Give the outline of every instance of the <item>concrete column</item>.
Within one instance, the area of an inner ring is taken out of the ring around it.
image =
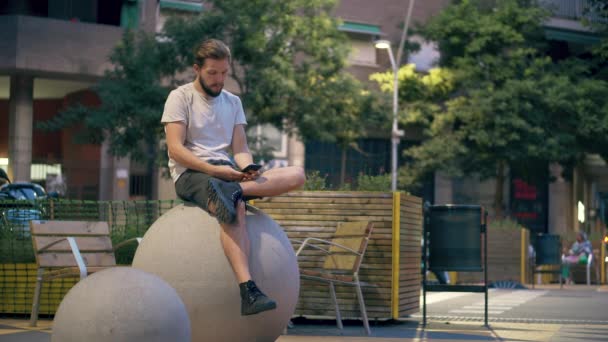
[[[288,164],[291,166],[299,166],[304,167],[305,159],[305,146],[298,138],[294,133],[288,137]]]
[[[107,138],[102,144],[100,153],[99,194],[99,200],[103,201],[112,200],[113,194],[113,177],[114,173],[113,162],[113,158],[109,152],[109,141]]]
[[[435,192],[434,196],[435,200],[435,204],[439,205],[444,204],[448,204],[453,203],[453,189],[452,182],[451,178],[447,177],[443,173],[437,172],[435,175]]]
[[[580,173],[578,167],[575,167],[573,170],[572,191],[571,196],[572,218],[571,216],[572,226],[568,229],[574,231],[579,231],[578,210],[578,202],[580,198],[579,192],[581,185],[581,180]]]
[[[33,77],[25,75],[13,75],[10,79],[9,120],[9,159],[8,172],[9,176],[13,182],[20,181],[27,182],[31,181],[32,140],[33,122]]]
[[[157,172],[157,199],[162,200],[167,200],[176,199],[177,197],[173,180],[162,175],[164,174],[162,169]]]
[[[571,219],[570,217],[571,213],[570,208],[571,196],[570,183],[565,180],[562,176],[563,168],[558,164],[551,164],[549,167],[549,171],[551,175],[555,180],[549,184],[548,195],[548,232],[551,234],[564,234],[568,232]]]
[[[129,188],[130,162],[130,158],[122,158],[114,157],[113,163],[114,167],[113,200],[129,200]]]
[[[109,142],[107,138],[101,146],[100,157],[99,190],[99,200],[111,201],[112,200],[129,200],[129,186],[130,164],[130,158],[120,158],[112,156],[109,152]]]

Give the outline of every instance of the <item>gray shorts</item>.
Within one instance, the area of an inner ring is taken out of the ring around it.
[[[213,177],[207,174],[194,170],[188,169],[183,173],[182,173],[175,184],[175,191],[179,198],[185,201],[194,203],[198,206],[207,211],[208,211],[207,205],[209,197],[208,188],[208,180],[215,177]],[[228,165],[234,167],[232,163],[222,160],[210,160],[209,163],[215,165]]]
[[[205,210],[208,211],[207,205],[209,197],[208,188],[208,180],[215,177],[213,177],[207,174],[194,170],[188,169],[180,176],[175,184],[175,190],[178,197],[184,201],[191,202]],[[222,160],[211,160],[207,162],[214,165],[226,165],[231,166],[237,170],[239,170],[232,163]],[[253,199],[258,199],[262,197],[244,197],[243,200],[246,201]]]

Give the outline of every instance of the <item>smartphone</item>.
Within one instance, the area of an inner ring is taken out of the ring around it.
[[[244,173],[246,173],[250,171],[259,171],[257,170],[261,169],[262,165],[256,164],[250,164],[241,171]]]

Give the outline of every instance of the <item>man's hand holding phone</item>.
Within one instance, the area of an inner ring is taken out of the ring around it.
[[[261,165],[254,163],[250,164],[244,168],[243,168],[241,172],[242,172],[244,176],[244,180],[253,180],[257,179],[260,175],[259,169],[260,170],[262,166],[263,165]]]
[[[250,164],[243,169],[242,170],[243,173],[248,173],[251,171],[259,171],[257,170],[261,169],[262,165],[251,163],[253,164]]]

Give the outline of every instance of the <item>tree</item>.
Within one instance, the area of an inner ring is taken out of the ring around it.
[[[426,37],[438,43],[441,54],[440,65],[453,71],[455,86],[453,93],[440,110],[418,121],[424,124],[425,141],[407,151],[419,175],[440,170],[452,175],[478,175],[482,178],[496,178],[494,208],[497,216],[502,216],[503,185],[507,169],[515,170],[531,177],[547,173],[546,165],[555,162],[571,168],[582,160],[585,154],[607,149],[608,121],[606,99],[608,95],[605,82],[589,78],[588,67],[578,59],[555,63],[546,56],[544,37],[541,24],[547,13],[532,1],[508,0],[494,2],[464,0],[449,6],[425,27]]]
[[[317,101],[318,106],[325,108],[324,115],[308,116],[299,123],[298,129],[316,130],[318,140],[335,143],[341,148],[340,185],[344,187],[346,179],[347,152],[351,148],[363,154],[356,142],[375,128],[382,127],[388,130],[389,112],[377,98],[374,94],[364,89],[359,81],[345,71],[329,79],[319,83],[314,89],[327,96],[320,96]]]
[[[582,22],[593,29],[597,35],[601,36],[601,41],[592,48],[593,61],[595,64],[596,72],[596,76],[605,80],[608,80],[608,1],[604,0],[588,0],[587,6],[584,10],[584,14]]]
[[[401,126],[419,128],[429,125],[433,117],[441,110],[444,103],[453,91],[454,84],[453,73],[446,69],[434,68],[427,73],[417,72],[415,64],[408,64],[398,69],[398,83],[399,87],[398,94],[399,107],[398,120]],[[398,182],[400,188],[410,192],[417,191],[421,184],[421,179],[425,176],[422,168],[413,167],[410,160],[405,160],[405,166],[399,169]],[[370,80],[375,81],[383,92],[393,94],[393,75],[392,71],[370,74]]]
[[[185,65],[193,64],[190,58],[193,43],[204,37],[216,37],[227,42],[233,53],[232,78],[236,80],[249,120],[253,123],[270,123],[290,133],[296,133],[304,140],[317,140],[339,144],[342,150],[341,183],[344,183],[347,148],[356,147],[356,140],[364,135],[367,128],[383,122],[387,114],[357,79],[343,71],[349,43],[346,36],[338,30],[339,22],[329,14],[335,5],[334,0],[295,0],[278,2],[271,0],[250,1],[238,0],[210,0],[211,9],[194,20],[175,19],[167,22],[165,36],[176,45],[177,57]]]
[[[340,85],[334,80],[345,77],[341,74],[348,51],[348,41],[345,35],[338,30],[339,21],[329,15],[335,4],[334,0],[295,0],[278,2],[271,0],[250,1],[240,0],[208,0],[210,7],[194,19],[174,18],[166,23],[165,35],[174,47],[174,57],[185,68],[192,65],[192,47],[200,40],[213,37],[223,40],[231,47],[233,57],[231,77],[235,80],[249,120],[253,123],[271,123],[290,132],[297,128],[298,133],[305,139],[333,140],[333,129],[328,131],[325,120],[338,93],[328,85]],[[349,87],[356,92],[344,95],[355,95],[360,90]]]
[[[335,5],[335,0],[295,0],[283,1],[213,0],[206,2],[207,8],[197,17],[173,17],[167,21],[163,32],[156,37],[144,34],[126,33],[120,46],[116,48],[111,58],[114,68],[95,89],[101,98],[101,105],[94,109],[74,106],[43,126],[50,129],[56,129],[82,122],[86,130],[82,136],[84,141],[97,143],[110,138],[110,151],[116,155],[150,159],[152,155],[141,152],[141,145],[151,146],[162,137],[162,127],[159,122],[165,99],[170,89],[193,64],[192,50],[197,43],[207,38],[219,38],[231,47],[233,57],[230,77],[235,81],[251,127],[259,123],[270,123],[289,133],[297,134],[305,140],[315,139],[349,145],[362,135],[369,117],[365,111],[377,107],[361,84],[343,71],[348,50],[348,38],[338,30],[339,22],[329,14]]]
[[[163,132],[159,119],[169,89],[161,84],[162,78],[172,74],[174,68],[161,58],[163,46],[158,44],[155,38],[142,32],[137,33],[127,30],[123,35],[122,39],[109,56],[114,68],[106,72],[103,79],[91,89],[99,96],[100,105],[95,107],[82,105],[77,98],[66,109],[50,120],[38,124],[38,127],[47,130],[59,130],[65,127],[75,126],[80,128],[73,138],[76,143],[100,144],[107,140],[109,147],[108,151],[111,155],[130,158],[145,165],[149,175],[153,176],[161,163],[166,166],[167,153],[159,153],[159,139]]]
[[[161,78],[173,72],[160,58],[162,46],[158,45],[153,36],[126,30],[120,43],[112,52],[110,60],[114,68],[106,72],[105,76],[93,89],[99,97],[101,104],[92,108],[84,106],[77,101],[51,120],[41,123],[38,127],[49,130],[56,130],[76,125],[82,128],[75,137],[75,142],[101,144],[104,140],[109,139],[109,150],[112,155],[123,157],[128,156],[137,161],[150,162],[155,161],[158,138],[162,132],[162,127],[159,123],[160,114],[169,91],[167,87],[161,85]]]

